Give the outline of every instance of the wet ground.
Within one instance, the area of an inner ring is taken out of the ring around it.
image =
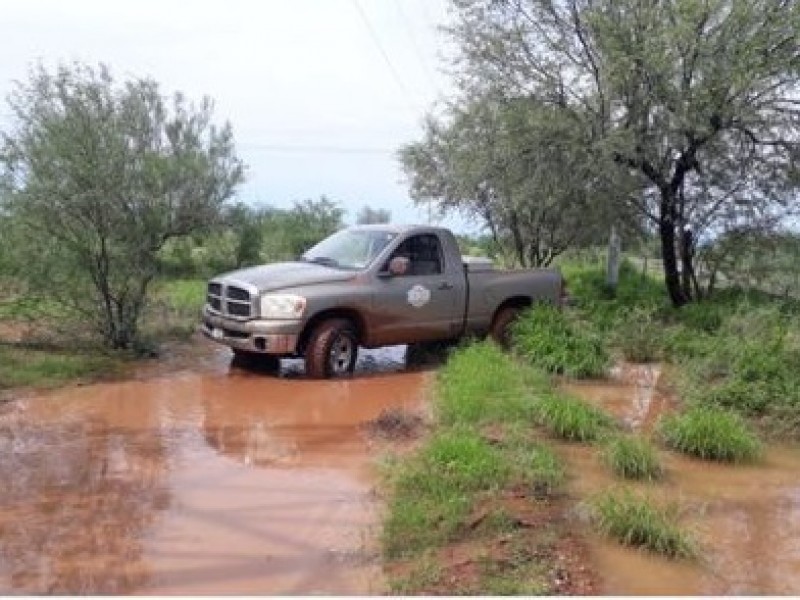
[[[170,357],[140,371],[129,381],[69,387],[52,392],[22,395],[0,408],[0,594],[316,594],[376,594],[386,590],[375,544],[380,508],[374,492],[374,461],[379,450],[363,425],[381,415],[397,421],[396,409],[421,412],[431,374],[422,367],[407,368],[403,347],[362,354],[356,378],[334,382],[304,381],[301,362],[285,361],[279,374],[232,366],[228,351],[198,340],[196,346],[174,348]],[[683,508],[683,523],[697,534],[701,559],[696,562],[670,560],[590,536],[591,565],[601,578],[599,593],[620,595],[795,594],[800,590],[800,449],[770,446],[762,463],[750,466],[719,465],[663,452],[668,474],[663,482],[634,486],[658,499],[678,502]],[[662,413],[675,407],[670,395],[659,387],[660,373],[658,366],[620,367],[609,381],[566,384],[571,391],[613,413],[628,429],[648,433]],[[599,461],[597,449],[575,443],[558,446],[570,464],[572,494],[581,499],[618,484]]]
[[[772,446],[768,448],[763,462],[753,465],[727,465],[692,459],[673,453],[662,453],[667,471],[666,479],[661,483],[637,484],[635,488],[658,500],[678,503],[682,508],[682,521],[697,537],[701,558],[695,562],[664,559],[650,553],[626,548],[598,537],[590,540],[593,561],[602,580],[600,593],[619,595],[783,595],[800,593],[800,448]],[[649,432],[660,414],[674,407],[668,392],[658,387],[659,367],[654,365],[627,365],[617,370],[610,381],[566,385],[570,391],[608,410],[632,430]],[[596,450],[584,446],[563,444],[560,449],[569,458],[573,493],[582,499],[618,484],[599,460]]]
[[[374,541],[379,509],[374,493],[374,458],[363,424],[390,408],[420,409],[430,375],[423,370],[405,370],[405,350],[397,347],[363,354],[356,378],[327,383],[300,379],[301,363],[286,361],[280,375],[231,367],[229,352],[200,341],[204,350],[139,373],[130,381],[97,384],[23,396],[0,407],[0,593],[117,594],[330,594],[381,593],[385,587]]]

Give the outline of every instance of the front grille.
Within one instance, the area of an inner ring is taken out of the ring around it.
[[[226,305],[228,314],[233,316],[244,317],[250,317],[251,307],[250,303],[234,302],[227,302]]]
[[[228,286],[226,294],[227,298],[234,300],[250,302],[250,295],[248,291],[234,286]]]
[[[245,289],[235,286],[225,286],[220,283],[213,282],[208,284],[207,291],[207,302],[210,308],[217,313],[238,318],[248,318],[252,316],[252,300],[249,292]]]

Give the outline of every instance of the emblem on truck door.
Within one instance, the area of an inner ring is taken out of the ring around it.
[[[416,308],[420,308],[425,305],[430,301],[431,294],[430,290],[421,285],[415,285],[408,291],[407,298],[409,304]]]

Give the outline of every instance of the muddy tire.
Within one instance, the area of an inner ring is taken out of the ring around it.
[[[501,309],[497,312],[492,322],[489,333],[490,338],[502,348],[508,351],[511,347],[512,339],[512,324],[521,314],[523,308],[509,306]]]
[[[305,352],[306,374],[313,379],[321,379],[343,377],[352,373],[356,362],[358,350],[358,339],[355,329],[350,321],[343,319],[331,319],[318,324],[311,335]]]
[[[234,356],[232,362],[234,366],[250,370],[269,373],[277,373],[280,369],[280,359],[273,355],[251,352],[244,350],[233,349]]]

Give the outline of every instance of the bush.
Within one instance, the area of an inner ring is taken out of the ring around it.
[[[761,444],[755,435],[749,431],[743,421],[735,414],[718,408],[696,406],[681,414],[663,417],[659,427],[661,435],[669,446],[679,451],[705,459],[736,462],[754,460],[761,454]]]
[[[538,422],[556,436],[567,440],[578,441],[592,441],[597,439],[606,431],[613,426],[613,422],[607,414],[598,409],[593,407],[578,399],[567,395],[550,393],[541,396],[537,404],[537,412]]]
[[[513,328],[513,341],[515,349],[532,364],[548,372],[566,375],[579,378],[603,376],[608,369],[610,360],[600,339],[585,330],[580,331],[565,312],[548,305],[537,305],[518,319]]]
[[[637,363],[646,363],[658,360],[662,355],[662,348],[664,341],[660,325],[655,322],[653,314],[643,309],[636,309],[631,311],[628,317],[618,325],[614,335],[614,345],[619,348],[626,360]]]
[[[677,518],[678,512],[676,506],[672,505],[665,508],[658,507],[646,498],[636,496],[628,492],[616,493],[611,492],[596,498],[593,504],[596,522],[602,531],[625,545],[645,548],[654,552],[671,557],[691,557],[696,554],[694,543],[689,535],[680,528]]]
[[[612,439],[605,448],[604,459],[616,476],[628,479],[639,479],[654,480],[660,478],[664,473],[656,450],[648,440],[640,437],[620,436]]]

